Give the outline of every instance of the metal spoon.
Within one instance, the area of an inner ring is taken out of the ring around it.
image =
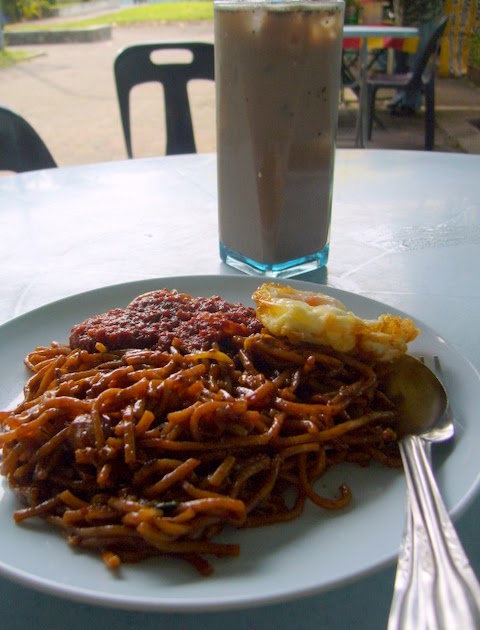
[[[399,444],[406,477],[409,502],[405,529],[399,553],[393,598],[389,617],[388,630],[450,630],[455,627],[464,630],[478,630],[480,626],[480,586],[472,569],[443,502],[431,468],[426,442],[435,442],[450,439],[454,434],[454,426],[445,390],[433,372],[421,362],[407,355],[399,361],[394,374],[390,377],[387,392],[396,403],[400,413],[400,418],[397,430],[401,438]]]

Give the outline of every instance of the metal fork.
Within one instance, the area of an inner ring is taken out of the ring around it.
[[[478,630],[480,626],[480,586],[472,569],[443,502],[430,465],[430,444],[450,439],[454,434],[454,421],[449,405],[442,424],[420,435],[408,435],[399,442],[407,482],[408,500],[406,523],[398,560],[394,591],[387,630],[451,630],[458,627],[464,630]],[[441,378],[442,374],[439,358],[434,356],[433,366],[427,366]]]

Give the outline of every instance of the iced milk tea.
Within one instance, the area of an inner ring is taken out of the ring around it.
[[[259,2],[246,0],[215,0],[215,32],[219,221],[221,258],[238,267],[262,271],[274,275],[286,275],[325,264],[328,256],[329,233],[340,73],[344,5],[342,0],[292,0]]]

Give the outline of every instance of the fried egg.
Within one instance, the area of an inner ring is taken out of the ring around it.
[[[263,326],[274,336],[284,336],[294,343],[304,342],[319,345],[329,346],[338,351],[353,354],[359,354],[381,361],[389,361],[397,358],[407,351],[407,344],[415,338],[419,333],[412,320],[389,314],[380,315],[377,320],[365,320],[347,310],[341,302],[325,294],[301,290],[271,282],[264,284],[257,289],[252,297],[257,306],[256,314]]]

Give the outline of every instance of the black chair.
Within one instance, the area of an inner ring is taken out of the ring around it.
[[[435,120],[435,84],[436,62],[439,51],[441,38],[445,30],[448,18],[443,16],[439,21],[431,36],[417,56],[413,70],[403,74],[380,74],[369,77],[367,81],[367,95],[368,136],[371,140],[377,90],[382,89],[403,90],[415,92],[420,89],[425,99],[425,150],[432,150],[434,146]]]
[[[210,43],[178,43],[162,43],[133,45],[122,50],[115,59],[114,70],[120,112],[128,156],[132,158],[132,147],[129,97],[131,89],[136,85],[148,82],[159,82],[163,85],[165,105],[167,143],[166,154],[196,153],[196,148],[193,131],[191,112],[187,89],[188,82],[193,79],[201,79],[214,80],[214,45]],[[189,50],[193,57],[190,63],[155,63],[152,59],[152,54],[160,50]]]
[[[4,106],[0,106],[0,170],[22,172],[56,167],[57,165],[50,152],[41,138],[29,123],[20,115]]]
[[[347,49],[342,51],[341,70],[341,77],[342,103],[344,97],[343,90],[346,88],[350,89],[357,99],[360,100],[360,88],[358,64],[359,58],[358,51]],[[367,72],[375,63],[379,55],[379,50],[371,56],[372,57],[367,65]],[[385,128],[382,122],[374,112],[373,114],[373,118],[376,124],[383,129]]]

